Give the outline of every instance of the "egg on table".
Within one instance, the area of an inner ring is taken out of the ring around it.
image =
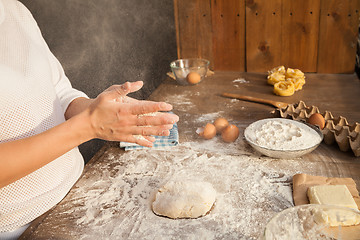
[[[221,135],[223,140],[228,143],[233,142],[238,138],[239,134],[239,129],[234,125],[229,125],[223,130]]]
[[[221,118],[217,118],[214,122],[215,123],[213,123],[216,129],[217,134],[221,134],[224,129],[229,125],[229,123],[225,118],[219,117]]]
[[[210,123],[208,123],[202,128],[198,128],[196,132],[202,137],[205,139],[212,139],[216,134],[216,129],[214,125]]]
[[[315,113],[311,115],[307,120],[308,123],[320,127],[320,129],[323,129],[325,126],[325,120],[323,116],[319,113]]]

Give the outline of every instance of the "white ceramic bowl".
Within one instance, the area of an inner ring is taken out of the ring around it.
[[[289,150],[281,150],[269,147],[262,146],[252,140],[251,133],[252,135],[252,129],[254,129],[254,126],[274,120],[278,120],[286,122],[296,122],[295,120],[286,119],[280,118],[270,118],[266,119],[263,119],[255,122],[249,125],[245,130],[244,135],[247,142],[257,151],[267,156],[275,158],[289,159],[290,158],[297,158],[311,152],[317,148],[323,139],[323,135],[321,131],[316,127],[307,123],[301,122],[296,121],[297,123],[303,124],[305,128],[310,128],[314,130],[319,136],[319,140],[315,142],[311,145],[305,148],[300,148]]]

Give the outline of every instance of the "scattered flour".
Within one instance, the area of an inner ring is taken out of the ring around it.
[[[215,113],[203,114],[199,117],[196,119],[194,119],[194,121],[199,122],[207,122],[205,123],[209,122],[211,123],[219,117],[221,117],[223,112],[213,112]]]
[[[294,172],[292,168],[279,171],[272,167],[272,159],[258,157],[250,153],[240,154],[230,150],[237,146],[241,141],[232,145],[218,142],[219,146],[208,150],[203,146],[207,141],[201,143],[195,142],[184,143],[168,151],[139,150],[126,152],[120,156],[109,153],[102,164],[94,165],[84,178],[87,181],[80,181],[70,197],[69,210],[75,218],[78,233],[77,239],[102,239],[108,237],[130,239],[258,239],[267,222],[272,216],[286,208],[293,206],[291,183]],[[151,209],[151,204],[158,189],[170,180],[192,180],[210,182],[217,192],[215,206],[209,214],[199,219],[180,219],[174,220],[155,215]],[[61,215],[56,217],[61,220]],[[64,224],[70,224],[65,220]]]
[[[262,147],[268,148],[276,150],[297,150],[306,149],[312,147],[317,144],[321,142],[321,138],[317,132],[313,129],[302,123],[293,120],[276,118],[277,119],[265,119],[255,122],[248,127],[245,132],[246,137],[251,141]]]
[[[315,163],[273,159],[262,156],[256,152],[244,141],[242,133],[247,124],[243,123],[237,123],[241,133],[240,137],[233,143],[225,143],[216,137],[210,140],[196,139],[182,143],[177,146],[167,150],[144,149],[124,152],[119,149],[117,153],[113,148],[103,154],[101,162],[96,162],[92,164],[64,201],[59,210],[51,213],[48,217],[50,223],[53,217],[58,225],[50,227],[56,232],[73,239],[242,239],[247,240],[258,239],[267,223],[276,213],[293,206],[292,191],[292,176],[301,171],[310,172]],[[159,188],[169,181],[178,181],[180,180],[201,181],[208,182],[213,186],[217,193],[214,207],[208,215],[197,219],[171,219],[158,216],[153,213],[151,205]],[[204,122],[213,120],[222,113],[204,114],[193,121]],[[73,230],[68,231],[73,224]]]
[[[146,116],[157,116],[158,114],[158,112],[149,112],[151,113],[147,113],[138,115],[139,118]]]
[[[235,83],[249,83],[249,81],[248,81],[243,78],[239,78],[232,81]]]
[[[183,94],[173,95],[168,96],[167,98],[162,101],[164,101],[172,104],[174,110],[175,109],[182,109],[185,111],[193,108],[196,107],[189,97],[190,96],[192,96],[191,92],[187,91],[184,91]],[[197,95],[199,94],[194,94]]]

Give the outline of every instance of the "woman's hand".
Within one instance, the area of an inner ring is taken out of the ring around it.
[[[140,81],[132,83],[128,82],[122,85],[116,85],[112,86],[100,94],[89,106],[82,114],[87,114],[88,120],[90,124],[91,134],[91,138],[98,138],[106,140],[131,142],[150,147],[155,140],[151,135],[167,136],[174,123],[180,119],[174,114],[160,112],[163,111],[171,111],[172,105],[163,102],[141,101],[128,97],[126,94],[137,91],[143,86],[143,82]]]

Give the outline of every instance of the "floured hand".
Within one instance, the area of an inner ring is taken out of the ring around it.
[[[128,93],[137,91],[143,86],[143,82],[139,81],[132,83],[128,82],[122,85],[116,85],[112,86],[100,94],[82,114],[86,114],[90,124],[91,134],[90,138],[98,138],[111,141],[119,141],[132,142],[144,146],[151,147],[155,139],[150,135],[166,136],[170,134],[170,130],[179,119],[177,115],[164,112],[172,110],[172,105],[162,102],[158,102],[137,100],[127,96]],[[134,137],[141,134],[144,138]],[[157,113],[155,114],[148,114],[150,113]]]

